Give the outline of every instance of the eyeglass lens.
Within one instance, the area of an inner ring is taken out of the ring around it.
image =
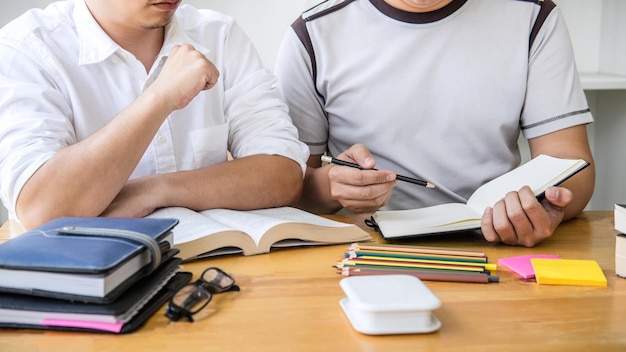
[[[205,306],[211,298],[211,293],[202,287],[194,284],[189,284],[180,289],[172,299],[172,302],[177,306],[192,314],[194,314]]]
[[[203,272],[201,277],[202,283],[209,291],[216,293],[222,292],[227,290],[231,288],[234,284],[234,279],[230,276],[224,272],[219,269],[215,268],[209,268]]]

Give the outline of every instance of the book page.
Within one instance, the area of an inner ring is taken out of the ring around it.
[[[174,244],[176,245],[193,241],[211,234],[215,233],[235,230],[235,228],[226,225],[220,222],[202,215],[190,209],[179,207],[170,207],[160,209],[145,217],[150,218],[175,218],[179,219],[179,223],[174,229]]]
[[[513,170],[485,184],[477,189],[467,201],[467,205],[482,214],[486,208],[492,206],[506,195],[509,191],[517,191],[526,185],[530,186],[536,196],[543,193],[547,187],[558,184],[565,178],[580,170],[585,164],[584,160],[576,159],[565,159],[557,158],[545,155],[540,155],[535,158]]]
[[[419,234],[479,228],[482,214],[476,212],[472,209],[461,203],[448,203],[429,207],[405,210],[378,211],[374,214],[374,218],[385,237],[388,238]]]
[[[239,211],[224,209],[213,209],[201,212],[205,216],[214,220],[218,220],[227,225],[234,227],[248,234],[258,246],[264,234],[270,229],[280,224],[292,222],[297,223],[306,223],[320,226],[335,227],[348,227],[353,225],[327,219],[298,209],[289,207],[281,207],[279,208],[274,208],[244,211]]]
[[[336,221],[295,208],[289,207],[281,207],[277,208],[273,208],[254,210],[248,212],[281,220],[281,222],[290,222],[303,223],[327,227],[350,227],[354,225],[352,224]]]

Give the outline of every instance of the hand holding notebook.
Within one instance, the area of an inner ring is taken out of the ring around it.
[[[544,155],[540,155],[535,158],[513,170],[481,186],[471,195],[466,204],[460,203],[448,203],[423,208],[404,210],[378,211],[374,213],[372,219],[376,223],[384,239],[407,237],[455,231],[480,229],[481,218],[485,209],[493,205],[511,191],[517,191],[528,184],[538,199],[542,199],[545,191],[549,186],[557,186],[589,165],[586,161],[579,159],[563,159]]]

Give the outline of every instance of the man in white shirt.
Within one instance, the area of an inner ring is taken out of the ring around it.
[[[464,203],[478,187],[520,165],[520,153],[517,143],[520,132],[528,139],[532,158],[542,153],[564,158],[580,158],[593,163],[585,128],[593,119],[579,80],[565,23],[557,7],[551,1],[511,0],[328,0],[302,14],[287,32],[277,58],[275,70],[293,120],[311,151],[301,206],[313,211],[325,213],[344,208],[359,212],[369,212],[378,209],[408,209],[453,202]],[[593,165],[558,187],[548,188],[544,202],[538,202],[528,187],[511,193],[483,214],[482,232],[487,240],[530,247],[551,235],[558,224],[579,214],[591,197],[594,183]],[[320,155],[325,154],[361,165],[364,170],[335,165],[322,166]],[[433,189],[396,181],[396,173],[432,182],[437,186]]]
[[[250,209],[292,204],[299,199],[308,149],[298,139],[272,74],[265,70],[252,44],[232,18],[209,10],[199,11],[176,0],[69,0],[51,4],[46,10],[31,10],[0,30],[0,195],[11,216],[19,219],[27,229],[59,216],[107,216],[142,217],[161,207],[180,206],[198,210],[213,208]],[[228,151],[234,160],[228,161]]]

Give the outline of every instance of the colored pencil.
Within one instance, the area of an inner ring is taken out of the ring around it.
[[[461,282],[476,283],[481,283],[498,282],[500,278],[496,275],[478,273],[445,272],[434,270],[427,270],[393,269],[359,268],[345,268],[338,272],[344,276],[382,275],[388,275],[401,274],[414,276],[425,281]]]
[[[482,263],[487,263],[487,257],[461,256],[454,255],[432,254],[408,253],[397,252],[381,251],[366,250],[364,251],[347,251],[344,255],[348,258],[354,258],[371,256],[395,258],[415,259],[434,260],[447,260],[459,262]]]
[[[348,250],[351,251],[373,250],[391,252],[432,254],[451,255],[474,257],[487,257],[483,251],[458,248],[449,248],[426,246],[395,245],[389,244],[384,244],[368,245],[357,243],[353,243]]]

